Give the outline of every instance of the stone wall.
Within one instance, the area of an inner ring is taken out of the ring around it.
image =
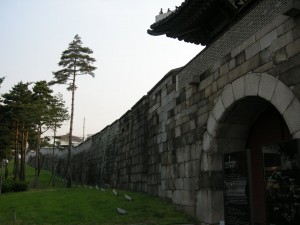
[[[254,115],[256,108],[261,102],[250,104],[253,99],[262,99],[269,104],[274,105],[284,118],[294,138],[300,138],[300,15],[294,17],[283,15],[287,10],[287,0],[263,0],[248,14],[192,60],[185,67],[172,70],[135,105],[119,119],[74,149],[72,155],[73,179],[79,183],[93,185],[109,184],[115,187],[144,192],[170,200],[204,224],[216,224],[223,219],[223,186],[222,155],[220,151],[220,142],[223,149],[245,148],[245,139],[249,128],[229,121],[221,123],[229,112],[238,112],[230,118],[237,118],[241,111],[236,110],[237,103],[252,97],[244,106],[245,110]],[[55,160],[56,164],[56,172],[63,176],[65,171],[66,152],[57,152]],[[50,154],[43,154],[43,167],[50,169]],[[229,134],[231,138],[223,141]]]

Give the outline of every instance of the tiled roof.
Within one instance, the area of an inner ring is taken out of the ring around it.
[[[175,38],[196,44],[207,45],[210,43],[221,33],[246,11],[254,3],[258,0],[245,0],[241,1],[229,0],[185,0],[175,11],[165,18],[151,25],[149,30],[147,32],[151,35],[165,35],[168,37]]]

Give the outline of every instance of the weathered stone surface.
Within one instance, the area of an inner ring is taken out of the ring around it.
[[[73,177],[76,182],[89,185],[111,184],[113,187],[146,192],[153,195],[169,198],[175,204],[182,207],[190,214],[196,216],[200,224],[218,224],[223,218],[223,201],[222,154],[246,149],[251,124],[265,106],[272,105],[281,113],[293,137],[300,138],[300,89],[299,66],[300,58],[299,49],[300,21],[299,17],[293,18],[281,15],[279,3],[273,10],[271,2],[283,3],[281,0],[264,0],[258,2],[257,6],[250,10],[255,14],[245,15],[202,52],[189,62],[184,68],[172,70],[126,113],[112,124],[93,136],[87,141],[74,149],[72,156]],[[61,175],[65,174],[66,152],[57,154],[56,172]],[[49,169],[51,165],[49,157],[46,153],[43,157],[43,165]],[[198,83],[190,86],[191,77],[198,77]],[[262,19],[257,19],[257,13]],[[247,108],[250,104],[253,108]]]
[[[299,38],[294,41],[290,43],[286,46],[287,58],[290,58],[296,55],[297,54],[299,54],[300,50],[300,38]]]
[[[283,114],[288,106],[291,102],[293,100],[294,96],[290,89],[287,87],[281,82],[277,82],[277,85],[274,91],[273,95],[271,99],[272,104],[274,105],[281,114]]]
[[[201,221],[208,224],[218,224],[221,219],[222,221],[223,215],[223,192],[221,191],[203,190],[199,190],[197,194],[196,211],[197,218],[201,218]]]
[[[255,43],[246,49],[245,52],[246,60],[248,60],[252,57],[259,53],[262,49],[261,44],[260,42],[255,42]]]
[[[300,104],[298,99],[296,98],[293,99],[293,100],[286,110],[283,114],[283,116],[288,126],[290,131],[293,135],[300,130],[300,115],[297,113],[300,112]]]
[[[215,106],[212,111],[213,114],[215,119],[218,120],[220,119],[223,114],[225,110],[223,103],[221,99],[219,99],[215,105]]]
[[[275,41],[277,37],[277,31],[275,30],[273,30],[262,38],[261,37],[260,42],[261,50],[263,50],[271,45],[273,41]]]
[[[260,80],[259,88],[258,91],[258,95],[269,101],[270,101],[274,91],[277,84],[277,79],[271,76],[266,74],[262,74]]]
[[[255,74],[249,74],[245,76],[245,96],[257,96],[259,83],[260,79],[260,77],[259,75],[254,73]]]
[[[217,121],[213,115],[212,113],[211,113],[208,119],[207,126],[207,130],[210,135],[215,136],[216,134],[216,129],[218,125]]]
[[[242,78],[235,80],[232,84],[233,92],[235,100],[238,100],[244,97],[245,97],[245,79],[243,76]]]
[[[272,51],[274,51],[274,52],[287,45],[293,41],[293,35],[292,31],[290,31],[286,33],[279,37],[278,39],[274,40],[274,41],[271,46],[272,47]]]
[[[222,98],[221,98],[225,109],[227,108],[235,101],[233,93],[232,85],[227,85],[222,93]]]

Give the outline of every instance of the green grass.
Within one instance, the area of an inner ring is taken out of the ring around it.
[[[47,186],[51,175],[48,172],[42,171],[40,181],[40,189],[31,189],[26,192],[1,194],[0,199],[0,225],[25,225],[29,224],[36,225],[57,225],[61,224],[65,225],[72,224],[81,225],[85,224],[96,225],[114,225],[129,224],[142,225],[146,224],[150,225],[179,224],[193,223],[193,219],[175,208],[174,206],[158,198],[148,196],[147,194],[118,190],[119,195],[115,196],[110,189],[103,191],[87,188],[70,188],[72,189],[61,188],[67,184],[57,181],[55,189]],[[27,167],[27,175],[28,180],[33,179],[34,169]],[[128,214],[124,215],[117,214],[117,207],[127,210]],[[130,195],[133,199],[133,202],[126,201],[124,194]]]

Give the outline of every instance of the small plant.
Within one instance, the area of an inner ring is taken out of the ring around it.
[[[13,192],[17,192],[26,191],[28,187],[27,183],[25,181],[21,181],[17,180],[16,181],[11,178],[4,180],[2,186],[2,193]]]

